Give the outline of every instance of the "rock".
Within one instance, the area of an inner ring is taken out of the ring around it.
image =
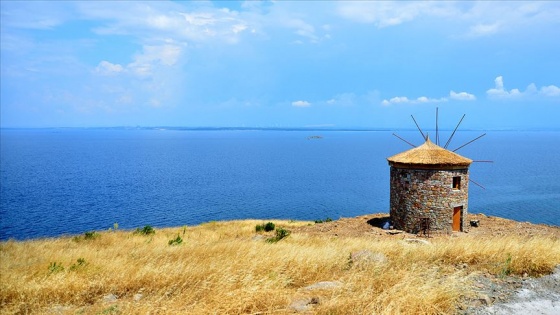
[[[323,289],[332,289],[340,287],[342,284],[341,282],[335,281],[323,281],[308,286],[303,288],[303,290],[310,291],[310,290]]]
[[[139,293],[138,293],[133,296],[133,300],[137,302],[141,300],[143,298],[143,294]]]
[[[297,312],[304,312],[309,310],[310,308],[309,304],[307,299],[300,299],[292,302],[289,306],[289,308]]]
[[[490,298],[486,295],[483,295],[478,299],[481,304],[482,305],[487,306],[491,304],[492,302]]]
[[[313,297],[311,298],[304,298],[298,299],[292,302],[289,306],[289,308],[297,312],[305,312],[311,310],[312,306],[320,303],[320,299],[317,297]]]
[[[118,297],[114,294],[107,294],[102,298],[103,302],[108,303],[113,303],[117,301]]]

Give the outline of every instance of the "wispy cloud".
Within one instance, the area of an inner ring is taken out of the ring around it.
[[[488,36],[510,31],[532,25],[559,24],[558,16],[560,8],[555,2],[537,1],[532,2],[518,1],[508,2],[484,1],[472,2],[430,1],[413,1],[409,2],[395,1],[343,1],[338,3],[337,10],[338,15],[345,19],[355,22],[375,25],[379,28],[384,28],[412,22],[418,20],[429,18],[431,22],[441,22],[458,27],[450,27],[450,29],[458,31],[458,35],[465,35],[469,37],[475,37]]]
[[[451,14],[456,10],[446,2],[409,2],[387,1],[358,1],[356,2],[341,2],[338,7],[338,14],[345,18],[356,22],[363,23],[374,24],[380,28],[397,25],[414,20],[415,18],[425,16],[443,16]]]
[[[99,64],[95,69],[96,74],[105,75],[111,76],[109,75],[115,75],[122,72],[124,69],[122,65],[118,64],[114,64],[110,62],[104,60],[99,63]]]
[[[469,36],[476,37],[483,36],[492,35],[496,33],[500,30],[500,23],[496,22],[495,23],[487,24],[482,23],[474,25],[471,26],[467,34]]]

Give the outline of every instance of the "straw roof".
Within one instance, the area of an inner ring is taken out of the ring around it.
[[[431,168],[431,167],[458,168],[468,167],[472,162],[472,160],[445,149],[431,142],[429,138],[428,138],[425,143],[419,146],[401,153],[392,156],[387,159],[390,165],[400,167],[418,167],[425,166]]]

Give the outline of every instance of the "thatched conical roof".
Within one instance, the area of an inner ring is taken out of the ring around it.
[[[426,142],[419,146],[392,156],[387,159],[390,165],[397,167],[413,168],[417,167],[420,168],[424,167],[431,168],[461,168],[468,167],[472,162],[472,160],[464,157],[441,147],[431,142],[429,138],[427,138]]]

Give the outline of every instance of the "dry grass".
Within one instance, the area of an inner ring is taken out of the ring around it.
[[[548,273],[560,262],[560,241],[555,237],[530,237],[510,236],[475,240],[469,237],[432,239],[430,245],[405,243],[402,239],[378,239],[371,237],[322,237],[295,233],[276,243],[268,243],[265,238],[255,236],[255,225],[262,221],[211,222],[194,227],[158,229],[155,234],[147,236],[134,234],[130,231],[101,232],[97,238],[69,237],[19,242],[11,241],[0,243],[0,313],[5,314],[19,313],[102,314],[216,314],[293,313],[289,306],[295,300],[315,298],[320,302],[312,306],[312,314],[446,314],[455,312],[463,297],[474,296],[471,276],[482,272],[498,275],[527,273],[536,276]],[[381,254],[387,259],[350,261],[351,252],[364,251]],[[306,291],[305,287],[321,281],[338,281],[340,286]],[[310,223],[274,221],[278,227],[289,229]],[[167,243],[178,235],[182,237],[184,243],[172,247]],[[104,301],[103,297],[113,293],[118,299],[114,302]],[[457,267],[466,264],[467,268]]]

